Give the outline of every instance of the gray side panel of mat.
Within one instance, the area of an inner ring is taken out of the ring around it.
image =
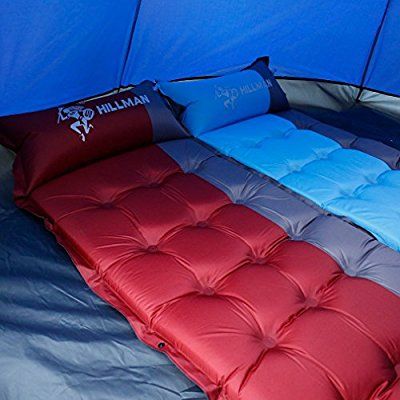
[[[173,139],[189,137],[190,135],[184,130],[183,126],[179,123],[158,92],[154,90],[154,85],[150,82],[145,82],[131,90],[137,95],[145,95],[150,99],[150,103],[146,103],[145,106],[151,121],[153,132],[153,142],[157,143]]]

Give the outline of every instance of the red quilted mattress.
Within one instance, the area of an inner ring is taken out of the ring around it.
[[[165,353],[213,399],[226,400],[400,400],[400,300],[395,289],[385,282],[384,270],[395,266],[400,256],[348,223],[326,214],[260,176],[214,154],[191,139],[182,139],[158,145],[153,144],[98,161],[45,183],[31,193],[24,207],[47,219],[46,223],[69,253],[90,286],[125,315],[143,341]]]

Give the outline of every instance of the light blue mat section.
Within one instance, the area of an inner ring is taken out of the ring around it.
[[[342,148],[338,142],[310,130],[297,129],[292,122],[272,114],[268,114],[199,135],[199,139],[219,150],[223,154],[273,178],[292,190],[315,202],[322,208],[337,215],[347,218],[371,233],[379,240],[395,250],[400,250],[400,171],[393,170],[381,160],[357,150]]]

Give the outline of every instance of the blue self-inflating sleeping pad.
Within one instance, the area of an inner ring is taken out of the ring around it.
[[[292,190],[315,202],[322,208],[337,215],[345,217],[370,232],[381,241],[395,250],[400,250],[400,208],[397,201],[400,196],[400,171],[394,170],[381,159],[359,150],[342,147],[341,143],[315,131],[306,129],[298,129],[295,124],[287,119],[271,114],[267,114],[201,134],[198,138],[217,149],[222,153],[233,158],[246,165],[273,178]]]

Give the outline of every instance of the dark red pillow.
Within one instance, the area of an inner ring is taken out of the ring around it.
[[[15,188],[14,192],[17,199],[25,197],[36,187],[60,175],[100,159],[114,155],[149,143],[187,136],[159,95],[148,82],[131,90],[114,95],[33,113],[4,117],[0,119],[0,143],[18,153],[14,165]]]

